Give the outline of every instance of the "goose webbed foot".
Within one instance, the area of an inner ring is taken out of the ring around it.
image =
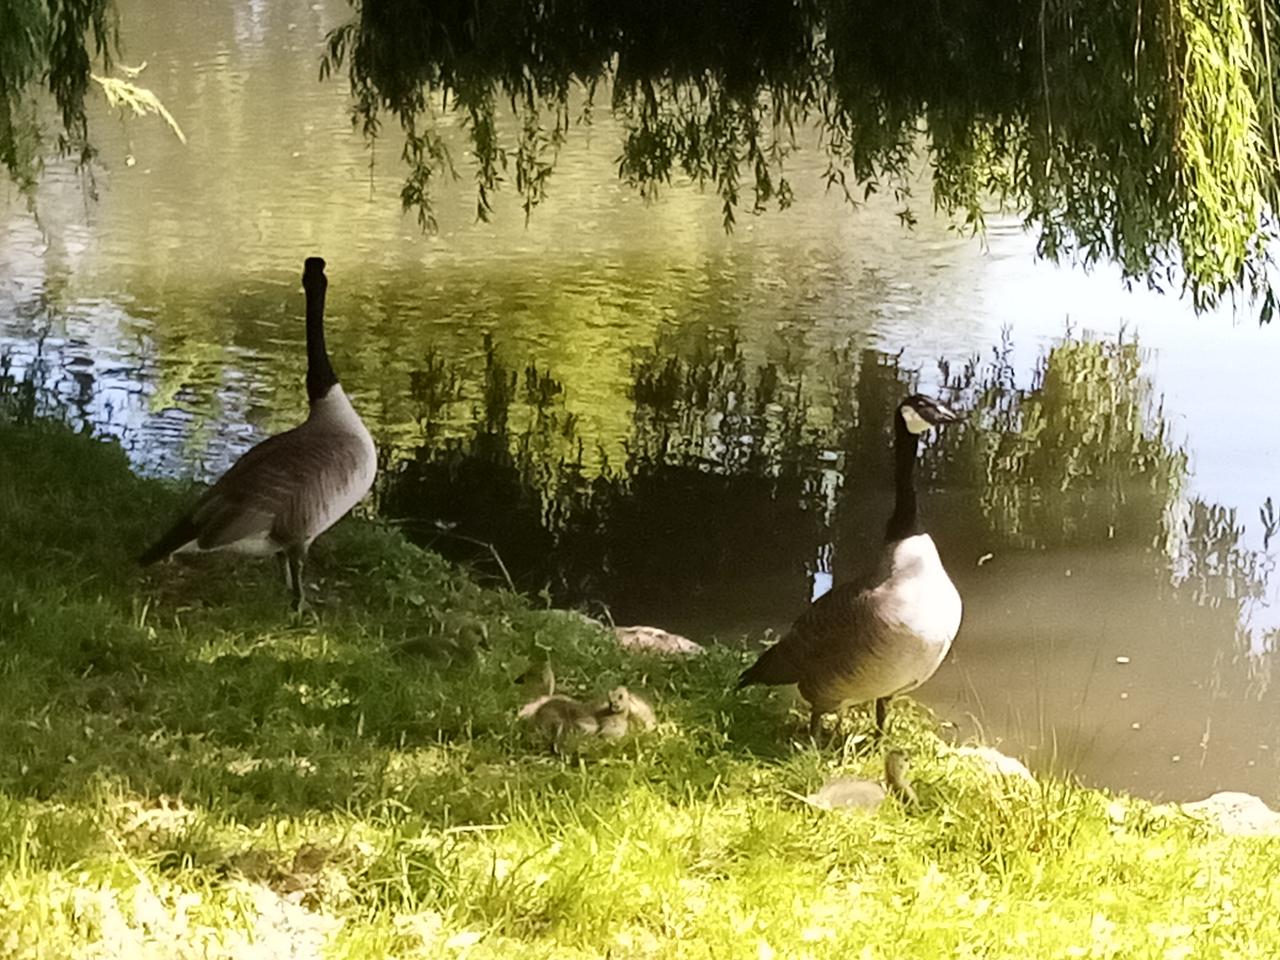
[[[838,710],[822,710],[814,709],[811,713],[808,729],[809,738],[816,749],[828,748],[843,741],[839,714]],[[828,713],[836,713],[836,721],[834,729],[824,733],[823,726],[823,717]]]
[[[314,608],[304,598],[291,603],[290,623],[295,626],[319,623],[319,618]]]

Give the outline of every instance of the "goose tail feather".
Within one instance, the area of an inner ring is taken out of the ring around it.
[[[737,685],[739,689],[753,684],[780,685],[797,682],[799,678],[799,673],[788,655],[789,651],[781,649],[783,644],[779,643],[765,650],[753,664],[741,673]]]
[[[198,537],[199,531],[190,516],[184,516],[158,540],[138,557],[138,564],[145,567],[168,557],[177,550]]]

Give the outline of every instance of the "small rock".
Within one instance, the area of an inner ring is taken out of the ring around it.
[[[1180,809],[1188,815],[1211,822],[1226,834],[1242,836],[1280,836],[1280,813],[1270,808],[1257,796],[1241,792],[1223,791],[1197,802],[1180,804]]]
[[[614,627],[614,633],[620,646],[627,650],[649,652],[665,655],[688,656],[705,653],[703,646],[687,638],[656,627],[637,625],[631,626]]]
[[[991,747],[985,746],[962,746],[953,751],[955,756],[975,759],[990,772],[1004,776],[1020,778],[1034,784],[1035,778],[1028,768],[1019,760]]]

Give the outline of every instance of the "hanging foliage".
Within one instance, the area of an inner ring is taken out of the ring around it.
[[[353,94],[354,116],[369,138],[379,136],[387,116],[403,130],[409,174],[402,199],[428,229],[436,227],[430,185],[455,169],[438,124],[442,114],[459,113],[470,133],[480,218],[489,216],[491,192],[512,173],[527,214],[545,197],[558,148],[573,129],[570,90],[584,90],[588,119],[596,92],[607,89],[623,131],[618,174],[647,197],[681,174],[717,192],[728,229],[742,210],[787,206],[795,195],[786,160],[814,135],[826,159],[826,185],[856,204],[873,191],[892,191],[905,222],[913,220],[912,172],[924,163],[932,170],[932,203],[977,231],[993,204],[1023,213],[1046,257],[1117,262],[1127,276],[1163,288],[1184,286],[1202,308],[1235,291],[1266,294],[1266,243],[1274,231],[1277,145],[1271,52],[1277,9],[1261,0],[1065,0],[974,2],[835,0],[663,0],[601,4],[577,0],[353,0],[355,18],[330,35],[322,76],[346,67]],[[504,105],[518,118],[509,128],[498,121]]]
[[[117,41],[114,0],[0,0],[0,162],[11,179],[28,188],[39,172],[41,134],[34,96],[41,87],[52,94],[62,123],[57,145],[62,152],[76,155],[83,164],[92,158],[84,102],[95,60],[108,70]]]
[[[658,0],[600,3],[587,0],[352,0],[354,19],[330,33],[320,76],[346,71],[356,123],[371,140],[393,122],[407,171],[401,199],[428,230],[437,226],[432,201],[439,178],[462,173],[443,134],[446,119],[464,124],[480,219],[489,217],[494,190],[513,185],[528,217],[551,189],[558,150],[590,117],[603,90],[622,129],[618,175],[647,198],[680,176],[717,193],[728,230],[742,213],[788,206],[796,193],[788,162],[797,149],[822,151],[826,186],[856,205],[873,192],[890,192],[908,224],[922,198],[912,196],[913,173],[929,168],[934,205],[977,232],[993,206],[1020,212],[1037,236],[1041,255],[1084,262],[1115,261],[1129,278],[1188,291],[1201,309],[1237,291],[1264,295],[1264,318],[1274,306],[1266,275],[1280,182],[1273,47],[1280,7],[1265,0],[979,0],[874,2],[870,0]],[[83,101],[96,65],[105,77],[116,41],[113,0],[0,0],[0,160],[12,180],[32,184],[41,152],[34,95],[49,90],[60,112],[62,150],[91,158]]]

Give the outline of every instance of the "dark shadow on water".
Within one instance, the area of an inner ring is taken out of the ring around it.
[[[383,513],[404,522],[412,537],[494,576],[502,576],[486,543],[492,545],[522,590],[547,590],[555,601],[607,608],[618,622],[656,617],[691,621],[739,605],[744,595],[761,616],[803,586],[824,531],[815,488],[803,465],[816,451],[793,431],[777,430],[774,416],[738,412],[735,407],[742,390],[742,361],[734,343],[705,363],[650,359],[636,362],[635,413],[623,463],[615,467],[602,453],[590,457],[577,439],[572,416],[565,414],[559,384],[530,366],[520,376],[502,365],[490,343],[486,353],[484,401],[468,437],[440,437],[434,429],[439,419],[438,397],[419,395],[428,442],[394,468],[381,500]],[[757,387],[753,403],[759,412],[778,405],[766,388]],[[512,434],[511,422],[529,423],[524,434]],[[697,420],[690,417],[694,401],[705,405]],[[720,418],[720,427],[710,428],[708,416]]]

